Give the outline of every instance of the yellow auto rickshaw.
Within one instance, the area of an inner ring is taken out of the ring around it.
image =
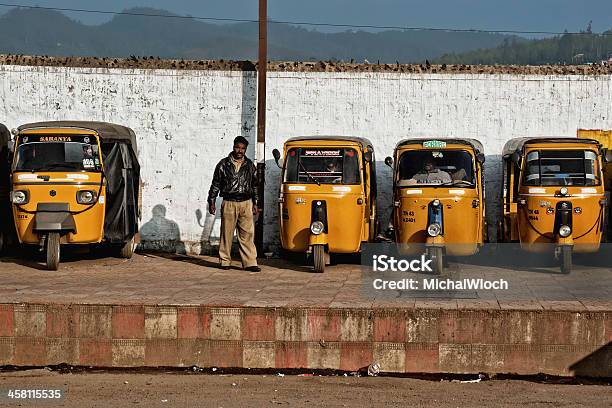
[[[393,180],[394,190],[392,222],[398,249],[402,254],[410,254],[424,250],[430,258],[435,272],[440,273],[443,269],[445,255],[458,256],[467,256],[475,254],[483,244],[487,238],[485,215],[485,190],[483,168],[485,158],[483,147],[479,141],[472,139],[428,139],[416,138],[399,141],[394,151],[394,158],[387,157],[385,163],[393,169]]]
[[[376,237],[377,229],[376,186],[376,174],[373,145],[368,139],[354,137],[327,137],[316,136],[291,138],[284,144],[284,161],[280,163],[281,153],[275,148],[273,152],[274,158],[282,170],[279,200],[279,212],[280,234],[282,248],[287,251],[312,254],[315,272],[323,272],[331,253],[351,254],[360,252],[362,243],[371,241]]]
[[[514,138],[507,142],[503,150],[503,187],[502,196],[504,212],[503,218],[498,227],[498,235],[501,242],[519,242],[522,249],[535,253],[554,252],[555,257],[560,260],[562,273],[570,273],[572,266],[572,252],[583,253],[596,252],[600,245],[607,201],[605,197],[602,170],[602,147],[598,141],[589,139],[544,137]]]
[[[120,125],[98,122],[59,121],[25,124],[14,131],[14,151],[12,163],[10,200],[18,239],[20,244],[36,244],[46,251],[46,264],[49,269],[57,270],[60,260],[60,244],[93,244],[104,242],[114,248],[119,256],[130,258],[133,252],[140,214],[140,170],[136,154],[136,137],[131,129]]]

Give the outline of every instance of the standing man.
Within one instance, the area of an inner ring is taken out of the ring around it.
[[[219,194],[223,199],[221,207],[221,227],[219,251],[220,268],[226,270],[230,269],[232,244],[234,232],[237,228],[240,255],[243,267],[246,271],[255,272],[260,271],[256,258],[257,254],[254,242],[254,216],[257,212],[257,176],[255,164],[245,156],[248,142],[243,136],[239,136],[234,139],[232,152],[218,163],[215,169],[212,182],[208,196],[209,213],[213,215],[216,213],[216,199]]]

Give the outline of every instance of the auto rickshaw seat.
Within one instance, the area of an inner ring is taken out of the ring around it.
[[[462,168],[450,174],[453,181],[465,180],[467,176],[466,170]]]

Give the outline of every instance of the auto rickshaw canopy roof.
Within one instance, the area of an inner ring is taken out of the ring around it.
[[[369,146],[373,146],[372,142],[368,139],[360,137],[346,136],[299,136],[287,139],[286,143],[298,142],[303,141],[317,141],[319,140],[323,142],[327,141],[331,141],[350,142],[359,144],[363,148]]]
[[[591,145],[595,145],[599,147],[600,145],[598,141],[591,139],[587,139],[571,137],[521,137],[508,140],[504,146],[502,153],[502,157],[506,159],[516,152],[521,155],[524,146],[527,144],[542,143],[571,143]]]
[[[44,122],[38,122],[30,123],[19,126],[18,131],[41,129],[58,128],[67,128],[82,129],[94,131],[98,134],[102,142],[111,143],[126,143],[132,145],[135,151],[137,151],[136,135],[131,128],[121,125],[106,122],[86,121],[48,121]]]
[[[401,140],[396,146],[396,150],[397,149],[403,146],[414,144],[421,144],[427,141],[433,141],[433,140],[446,142],[448,144],[461,144],[469,146],[475,150],[476,154],[484,154],[484,150],[483,146],[481,142],[475,139],[465,138],[437,138],[433,137],[431,138],[410,138]]]

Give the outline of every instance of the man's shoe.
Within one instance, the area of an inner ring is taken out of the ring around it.
[[[219,268],[223,270],[230,270],[231,266],[229,265],[220,265]]]
[[[246,271],[253,272],[260,272],[261,270],[262,269],[258,266],[252,266],[245,268]]]

